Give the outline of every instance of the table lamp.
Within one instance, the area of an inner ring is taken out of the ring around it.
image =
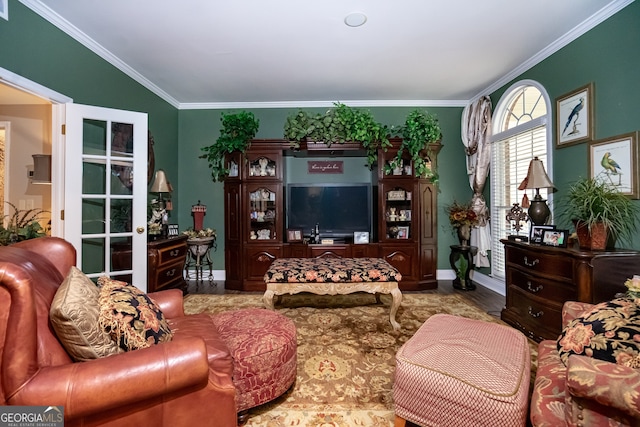
[[[543,163],[538,157],[534,157],[530,162],[527,175],[518,188],[520,190],[531,189],[535,189],[536,193],[534,197],[530,202],[528,213],[529,217],[534,225],[544,225],[547,221],[551,213],[549,208],[546,203],[546,200],[542,199],[539,193],[540,188],[555,188],[545,171]]]
[[[150,190],[152,192],[159,194],[159,199],[160,209],[165,209],[165,205],[163,199],[163,193],[171,193],[172,189],[171,185],[167,180],[165,172],[161,168],[155,172],[154,182]]]

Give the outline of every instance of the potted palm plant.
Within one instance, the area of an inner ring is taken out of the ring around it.
[[[225,167],[225,156],[236,151],[243,153],[246,151],[257,132],[259,127],[259,120],[250,112],[242,112],[234,114],[229,114],[221,113],[222,128],[219,137],[214,144],[200,149],[205,153],[198,157],[203,158],[207,160],[211,171],[211,176],[214,182],[223,180],[229,174],[229,170]]]
[[[617,239],[629,241],[636,230],[639,210],[637,205],[626,196],[607,184],[594,178],[581,178],[570,186],[564,202],[561,215],[565,220],[574,222],[580,247],[584,249],[597,250],[603,250],[613,245]]]

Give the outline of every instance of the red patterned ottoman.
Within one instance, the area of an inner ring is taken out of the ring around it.
[[[224,312],[211,317],[233,358],[233,382],[237,392],[237,399],[238,412],[263,404],[280,396],[295,382],[297,371],[297,346],[296,327],[290,319],[278,313],[265,309],[252,308]]]
[[[530,355],[526,337],[520,332],[504,325],[444,314],[436,314],[428,319],[420,328],[399,350],[396,356],[396,369],[393,393],[395,402],[396,426],[404,426],[407,421],[423,426],[481,426],[494,427],[525,426],[528,406],[528,393],[530,370]]]

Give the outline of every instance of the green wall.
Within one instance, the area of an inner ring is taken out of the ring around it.
[[[624,9],[490,95],[495,106],[506,89],[514,83],[523,79],[535,80],[545,87],[553,104],[554,120],[553,132],[555,145],[555,99],[590,82],[594,83],[595,103],[595,140],[605,139],[640,129],[640,108],[637,103],[640,97],[640,2],[633,2]],[[580,144],[553,150],[553,180],[557,190],[554,196],[555,211],[560,206],[566,190],[572,181],[588,175],[588,143]],[[622,246],[640,250],[640,232],[632,242],[622,243]],[[557,225],[572,230],[571,224],[564,224],[556,218]]]
[[[197,158],[201,153],[200,148],[214,142],[219,137],[221,112],[214,110],[181,110],[179,114],[180,165],[179,176],[179,189],[181,198],[178,215],[181,230],[192,226],[191,206],[199,201],[207,206],[207,213],[204,220],[205,226],[215,228],[218,233],[218,250],[212,256],[216,270],[224,265],[223,251],[224,228],[223,183],[212,183],[206,160]],[[438,117],[443,133],[443,148],[438,157],[438,163],[440,176],[439,213],[438,229],[439,235],[438,268],[450,268],[448,261],[449,245],[456,242],[444,213],[444,205],[449,204],[454,198],[458,200],[469,200],[472,194],[466,175],[464,151],[460,135],[460,121],[462,108],[426,108]],[[287,116],[298,111],[297,109],[256,109],[250,110],[260,121],[260,128],[256,138],[265,139],[282,139],[284,124]],[[403,124],[407,115],[413,108],[387,108],[377,107],[368,109],[379,122],[389,125],[398,125]],[[323,112],[327,109],[305,109],[311,112]],[[348,181],[349,175],[345,174],[344,179]],[[232,109],[224,113],[234,113]],[[366,166],[360,166],[366,171]]]
[[[208,206],[205,224],[218,230],[220,244],[214,256],[215,269],[223,267],[223,209],[222,184],[211,182],[206,160],[197,158],[201,153],[200,148],[214,142],[219,135],[221,111],[215,110],[178,110],[145,88],[17,1],[10,0],[10,21],[0,20],[0,66],[71,98],[78,103],[145,112],[149,113],[149,127],[155,139],[156,167],[163,168],[174,186],[172,222],[178,222],[182,230],[191,226],[190,206],[199,200]],[[595,135],[599,139],[637,130],[640,126],[640,109],[634,104],[640,97],[640,87],[637,83],[640,66],[640,3],[634,2],[623,10],[490,95],[495,106],[503,93],[513,82],[523,79],[534,79],[544,85],[552,99],[592,81],[595,85]],[[460,137],[460,116],[463,108],[443,108],[427,108],[439,117],[443,130],[443,148],[438,158],[440,178],[438,224],[439,238],[438,269],[448,269],[448,246],[455,242],[444,212],[444,206],[454,200],[467,201],[471,195],[465,171],[464,152]],[[587,173],[587,143],[554,150],[554,181],[559,190],[556,197],[558,203],[567,184],[577,177]],[[297,109],[251,109],[260,121],[259,139],[282,138],[285,118]],[[376,119],[388,125],[401,124],[412,107],[388,108],[369,108]],[[640,250],[640,239],[636,239],[631,247]],[[326,109],[308,109],[312,111],[322,111]]]
[[[170,180],[178,175],[178,164],[176,160],[178,149],[178,110],[110,64],[19,2],[14,0],[9,1],[9,22],[0,18],[0,67],[26,78],[73,99],[75,103],[85,104],[148,113],[150,130],[155,140],[156,167],[165,169]],[[173,199],[179,203],[179,196],[177,191]]]

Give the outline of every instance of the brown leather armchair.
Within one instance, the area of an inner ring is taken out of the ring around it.
[[[228,349],[217,333],[209,315],[184,316],[181,291],[173,290],[149,294],[160,307],[174,330],[174,340],[147,348],[84,362],[74,362],[57,339],[49,320],[49,309],[57,289],[76,260],[76,252],[72,245],[60,238],[46,237],[26,241],[0,248],[0,405],[27,405],[64,406],[65,426],[111,425],[116,426],[170,426],[207,425],[224,427],[237,425],[236,394],[231,377],[233,365]]]

